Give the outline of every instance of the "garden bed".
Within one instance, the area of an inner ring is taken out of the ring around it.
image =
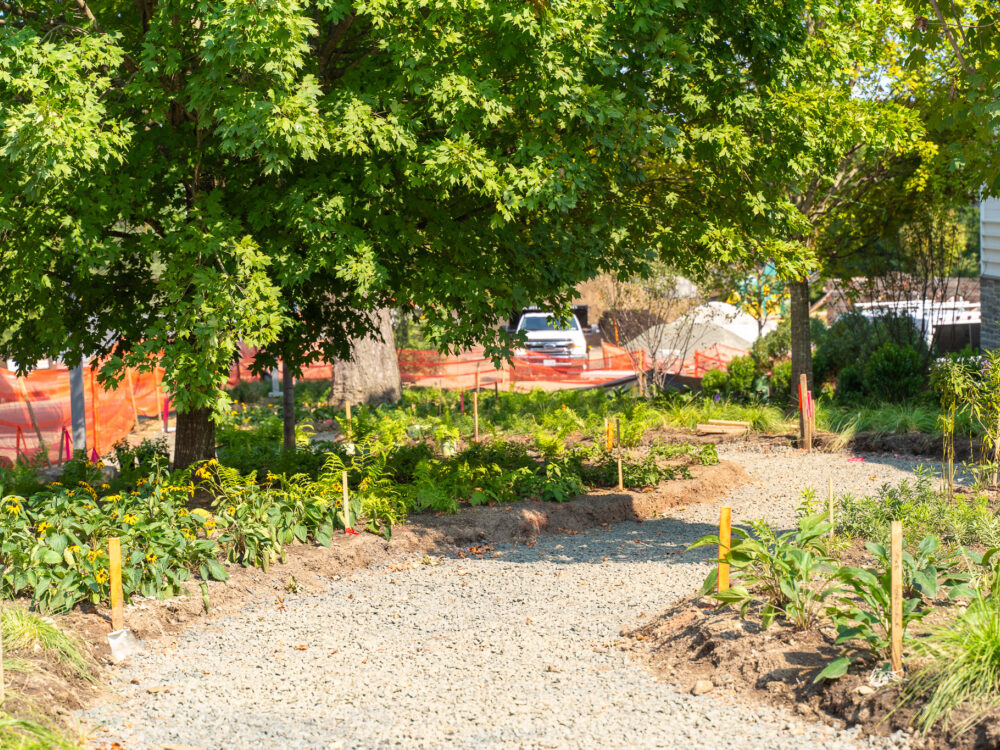
[[[665,681],[683,691],[720,693],[784,708],[804,718],[821,721],[839,729],[856,726],[871,735],[886,735],[912,729],[920,705],[899,707],[900,689],[893,684],[878,688],[872,687],[862,667],[836,680],[814,681],[817,675],[842,650],[834,644],[836,634],[832,626],[801,631],[777,622],[765,631],[754,618],[740,619],[735,608],[717,609],[713,600],[692,598],[676,604],[635,630],[623,633],[629,645]],[[959,734],[939,729],[910,738],[911,746],[931,750],[958,748],[965,750],[1000,747],[1000,709],[984,714],[969,731]],[[956,711],[951,721],[958,724],[968,715]]]
[[[644,492],[595,491],[564,503],[521,502],[462,508],[458,514],[413,514],[405,525],[394,528],[390,541],[374,534],[349,535],[336,533],[329,548],[314,544],[294,543],[286,548],[286,562],[273,564],[265,571],[255,567],[227,566],[228,581],[207,581],[209,608],[207,615],[196,583],[189,584],[190,594],[163,600],[137,598],[126,610],[127,625],[142,639],[168,637],[195,621],[236,612],[252,602],[276,603],[290,591],[318,592],[325,587],[325,580],[377,564],[416,564],[416,556],[450,554],[466,548],[465,554],[484,554],[484,542],[506,542],[532,538],[541,533],[571,532],[628,521],[640,521],[679,506],[714,502],[749,479],[740,465],[724,461],[711,466],[691,466],[691,479],[674,479]],[[110,628],[110,615],[107,607],[84,604],[56,620],[85,636],[101,657],[109,657],[106,635]]]

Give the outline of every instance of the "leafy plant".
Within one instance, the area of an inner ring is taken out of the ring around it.
[[[707,577],[700,591],[701,595],[710,595],[721,603],[740,606],[740,617],[745,617],[751,604],[761,602],[761,624],[766,629],[778,615],[799,629],[809,629],[817,623],[824,613],[827,599],[840,593],[841,587],[836,568],[827,553],[825,536],[831,528],[822,514],[799,516],[796,529],[779,535],[773,525],[765,521],[752,521],[749,532],[735,527],[732,533],[737,539],[723,559],[731,565],[735,585],[723,592],[716,592],[719,571],[715,568]],[[717,536],[711,535],[700,539],[688,549],[720,544]]]

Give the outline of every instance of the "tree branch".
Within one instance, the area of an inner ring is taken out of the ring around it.
[[[939,21],[942,25],[944,33],[950,44],[962,68],[967,74],[971,74],[973,71],[967,63],[965,58],[961,51],[949,24],[942,13],[938,4],[937,0],[930,0],[930,3]]]
[[[101,30],[96,18],[89,8],[86,0],[76,0],[76,3],[79,9],[90,22],[96,31],[100,32]]]

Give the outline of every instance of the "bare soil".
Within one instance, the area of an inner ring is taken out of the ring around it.
[[[900,689],[892,684],[875,690],[869,685],[867,676],[876,663],[854,665],[851,673],[839,679],[814,682],[816,675],[841,652],[834,644],[835,632],[831,626],[803,632],[777,622],[765,631],[754,616],[742,621],[732,607],[717,609],[713,600],[690,598],[676,604],[637,629],[622,633],[633,650],[665,681],[684,691],[706,690],[723,691],[743,701],[757,701],[781,707],[810,720],[821,721],[839,729],[857,725],[870,735],[888,735],[899,730],[911,731],[919,706],[900,706]],[[910,746],[927,750],[1000,748],[1000,709],[984,715],[972,729],[960,735],[938,729],[924,736],[914,736]],[[953,718],[962,720],[957,711]]]

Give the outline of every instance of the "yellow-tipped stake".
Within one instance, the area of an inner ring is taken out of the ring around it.
[[[606,445],[606,450],[609,454],[612,450],[613,446],[613,436],[612,427],[610,421],[605,417]]]
[[[112,627],[113,632],[121,631],[124,627],[123,596],[121,568],[121,546],[119,537],[109,538],[109,568],[110,596]]]
[[[890,605],[890,647],[891,665],[893,672],[901,673],[903,668],[902,661],[903,619],[902,574],[902,523],[894,520],[891,524],[891,556],[890,579],[891,590]]]
[[[719,552],[718,556],[720,561],[718,565],[717,590],[721,592],[728,590],[730,586],[729,583],[730,563],[724,561],[725,556],[729,553],[731,544],[731,507],[727,506],[722,506],[720,512],[719,543]]]

